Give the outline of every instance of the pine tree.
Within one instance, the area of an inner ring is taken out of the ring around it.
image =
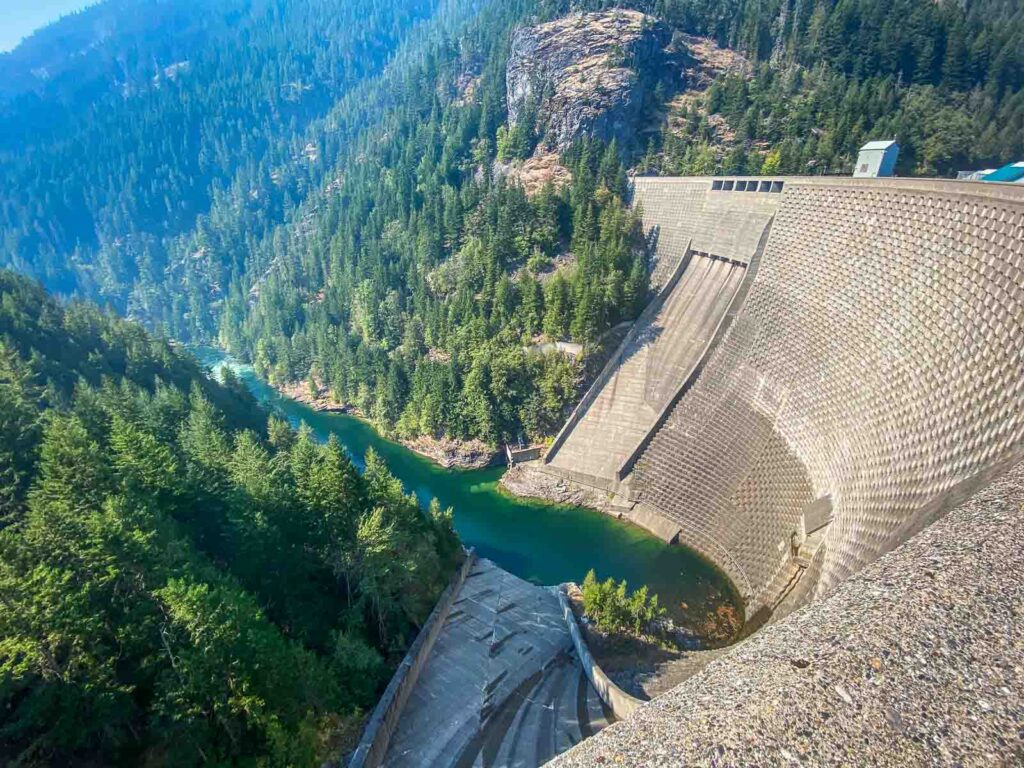
[[[36,404],[38,392],[32,381],[32,370],[21,362],[20,358],[0,340],[0,527],[11,521],[21,509],[35,462],[41,430],[40,412]]]

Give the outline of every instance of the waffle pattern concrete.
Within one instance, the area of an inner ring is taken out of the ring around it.
[[[662,409],[701,358],[742,282],[746,269],[745,265],[704,254],[692,253],[684,272],[654,316],[630,334],[617,354],[618,364],[609,377],[595,384],[599,391],[584,409],[582,417],[562,444],[548,456],[548,466],[584,481],[606,487],[605,482],[612,482],[624,461],[648,433]]]
[[[464,583],[398,722],[383,763],[388,768],[517,766],[535,768],[606,726],[609,722],[597,693],[588,681],[576,656],[557,596],[548,589],[529,584],[485,560],[477,560]]]
[[[945,496],[960,483],[1005,458],[1024,438],[1024,189],[995,185],[899,180],[832,180],[786,179],[768,242],[744,306],[694,384],[673,409],[637,463],[631,485],[635,498],[681,526],[681,540],[703,550],[730,573],[748,598],[748,614],[773,599],[765,591],[791,560],[793,535],[801,536],[801,511],[811,500],[831,493],[834,517],[798,594],[807,602],[913,535],[945,510]],[[763,215],[757,194],[709,191],[739,201],[751,200],[751,217]],[[661,180],[658,188],[678,184],[684,200],[693,193],[694,180]],[[645,225],[653,214],[673,218],[670,209],[644,207]]]
[[[672,411],[637,464],[632,483],[633,498],[680,526],[680,540],[704,553],[728,574],[748,603],[748,616],[772,597],[763,593],[790,558],[791,533],[799,528],[801,509],[813,500],[813,490],[806,469],[774,427],[783,402],[745,362],[753,352],[758,338],[748,317],[741,315],[709,365],[731,375],[704,375]]]

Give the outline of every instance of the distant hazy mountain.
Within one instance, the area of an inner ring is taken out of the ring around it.
[[[165,238],[193,228],[217,195],[237,183],[253,189],[255,203],[274,219],[302,177],[317,179],[315,169],[290,167],[293,156],[302,152],[304,129],[365,78],[379,74],[417,24],[432,17],[435,0],[274,2],[267,0],[110,0],[45,28],[0,60],[0,227],[3,231],[0,262],[39,277],[54,291],[80,293],[109,301],[126,312],[128,296],[141,271],[159,274],[166,266]]]
[[[312,379],[402,436],[477,438],[487,442],[548,434],[577,394],[581,372],[553,359],[522,359],[520,352],[562,339],[591,346],[644,303],[648,279],[642,249],[625,203],[627,172],[670,174],[849,174],[859,145],[878,137],[900,142],[899,174],[952,176],[961,168],[992,167],[1024,156],[1024,8],[1009,0],[961,3],[947,0],[638,0],[616,17],[608,0],[110,0],[43,30],[0,62],[0,264],[34,276],[58,294],[90,297],[182,339],[218,339],[279,382]]]

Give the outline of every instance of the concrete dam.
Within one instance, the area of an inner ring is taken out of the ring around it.
[[[1019,629],[1024,610],[1024,271],[1024,187],[930,179],[717,178],[636,178],[633,195],[652,254],[655,295],[541,459],[517,465],[506,474],[529,493],[579,493],[591,504],[699,552],[725,572],[740,593],[750,634],[649,703],[615,706],[622,692],[609,685],[572,629],[564,635],[553,598],[510,583],[507,592],[462,585],[436,611],[436,648],[413,655],[409,668],[424,667],[423,676],[393,681],[395,704],[382,704],[355,765],[538,765],[553,757],[558,768],[604,765],[1009,765],[1024,759],[1024,638]],[[498,694],[516,685],[522,702]]]
[[[931,523],[968,491],[1016,460],[1024,439],[1024,191],[1019,186],[902,179],[760,178],[636,178],[634,195],[654,256],[653,281],[660,291],[563,429],[539,468],[604,495],[608,506],[670,540],[696,548],[727,572],[745,599],[748,620],[772,611],[778,616],[824,593]]]

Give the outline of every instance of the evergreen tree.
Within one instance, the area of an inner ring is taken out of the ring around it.
[[[0,334],[5,351],[0,396],[13,407],[3,411],[2,453],[24,489],[3,497],[15,503],[0,532],[0,669],[0,754],[11,761],[53,765],[83,760],[97,764],[195,763],[289,765],[319,765],[337,731],[351,733],[389,675],[385,658],[399,657],[446,583],[461,552],[449,515],[435,504],[423,511],[374,456],[365,480],[336,441],[318,446],[307,428],[297,433],[273,418],[265,431],[247,428],[261,414],[233,398],[233,387],[215,383],[181,352],[130,324],[82,305],[66,310],[25,280],[0,272]],[[33,370],[60,373],[44,388],[33,385]]]

